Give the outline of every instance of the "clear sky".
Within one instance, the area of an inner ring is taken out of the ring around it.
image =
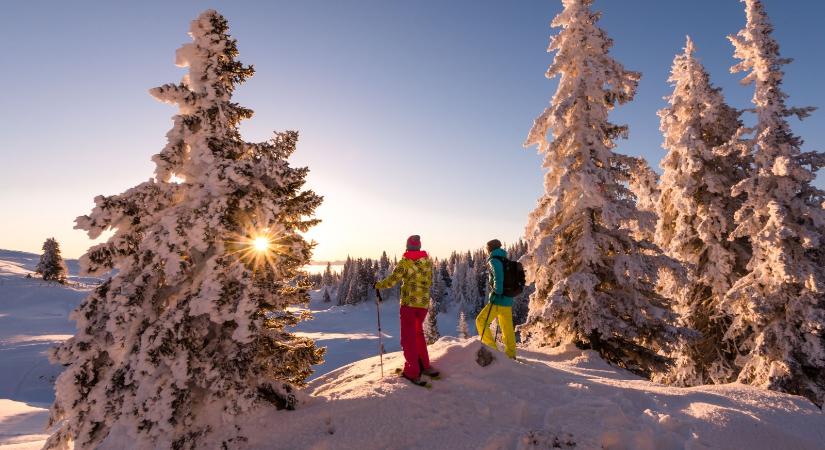
[[[235,99],[257,113],[241,129],[247,140],[266,140],[273,130],[296,129],[302,133],[294,163],[311,167],[309,186],[326,197],[317,215],[325,221],[310,233],[318,243],[315,260],[379,255],[381,250],[400,254],[407,234],[421,233],[425,248],[441,257],[453,249],[477,248],[494,236],[509,242],[518,237],[543,187],[540,160],[534,150],[521,147],[534,118],[544,109],[556,85],[543,77],[552,56],[546,53],[552,17],[561,9],[559,0],[459,0],[197,1],[10,1],[3,2],[0,29],[4,60],[0,83],[4,87],[0,108],[0,248],[38,252],[44,239],[53,235],[60,241],[67,257],[78,257],[90,244],[84,233],[72,229],[74,217],[91,211],[94,195],[119,193],[153,175],[150,157],[162,148],[175,110],[150,98],[147,89],[180,79],[185,71],[174,66],[174,50],[187,40],[188,23],[205,8],[215,8],[227,17],[245,63],[254,65],[258,73],[237,91]],[[626,67],[644,73],[636,101],[617,110],[612,119],[630,124],[630,139],[620,144],[619,151],[646,157],[655,168],[663,154],[656,113],[670,89],[666,80],[674,54],[681,51],[686,34],[693,36],[700,56],[732,105],[746,108],[752,92],[727,71],[734,62],[727,36],[744,25],[743,4],[734,0],[597,0],[596,7],[604,12],[601,24],[615,41],[614,54]],[[796,59],[786,70],[785,86],[792,104],[825,107],[822,78],[825,73],[825,2],[818,0],[764,0],[784,56]],[[806,141],[806,149],[825,149],[825,110],[793,127]]]

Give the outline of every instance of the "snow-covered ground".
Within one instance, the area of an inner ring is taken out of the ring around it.
[[[446,337],[430,347],[431,357],[444,376],[427,391],[388,373],[381,380],[378,357],[362,360],[317,378],[309,385],[310,403],[295,412],[264,411],[244,420],[252,448],[371,449],[538,449],[563,448],[594,449],[825,449],[825,416],[805,399],[738,385],[680,389],[654,384],[606,364],[595,353],[569,348],[520,352],[525,364],[500,358],[484,369],[474,362],[479,342]],[[385,372],[403,365],[400,352],[384,356]]]
[[[0,250],[0,449],[41,448],[48,407],[54,399],[52,382],[61,369],[49,364],[46,352],[51,346],[68,338],[75,333],[74,324],[68,320],[68,315],[87,294],[97,280],[77,276],[78,266],[75,260],[66,261],[70,275],[68,285],[63,285],[25,276],[33,273],[39,257],[30,253]]]
[[[378,319],[375,302],[344,306],[335,306],[334,300],[330,303],[322,303],[322,292],[314,290],[311,294],[310,310],[314,316],[313,320],[302,322],[296,327],[296,334],[315,339],[318,345],[327,348],[324,364],[316,366],[316,370],[310,380],[337,368],[378,354],[379,346],[377,326]],[[383,345],[386,352],[400,351],[399,304],[398,299],[384,301],[380,306]],[[438,319],[438,329],[443,336],[455,336],[457,332],[457,313],[440,313]]]
[[[398,301],[381,304],[383,331],[385,377],[380,377],[375,304],[340,307],[322,303],[320,292],[314,292],[310,306],[316,319],[300,324],[297,332],[317,339],[319,345],[327,347],[327,357],[305,391],[307,403],[295,412],[261,410],[251,417],[238,418],[252,448],[371,449],[417,448],[436,449],[540,449],[559,448],[600,449],[825,449],[825,415],[805,399],[737,385],[681,389],[653,384],[606,364],[594,354],[571,348],[519,350],[525,364],[499,358],[490,366],[482,369],[473,361],[479,342],[446,337],[430,347],[432,361],[445,373],[443,379],[434,382],[431,390],[415,387],[393,375],[392,370],[403,365],[398,345]],[[0,250],[0,450],[41,448],[48,405],[52,399],[51,381],[60,369],[49,365],[45,353],[48,347],[75,332],[66,315],[87,293],[93,280],[71,276],[74,286],[63,286],[25,278],[37,262],[37,255]],[[455,336],[456,314],[439,314],[440,333]],[[124,448],[124,441],[113,435],[109,447]],[[76,264],[69,262],[69,269],[76,275]]]

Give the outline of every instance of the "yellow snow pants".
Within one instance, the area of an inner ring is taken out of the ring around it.
[[[512,319],[512,307],[495,305],[488,303],[481,311],[476,319],[476,327],[480,336],[483,330],[487,329],[482,338],[483,343],[497,350],[494,334],[489,328],[490,323],[496,319],[502,332],[505,347],[505,351],[508,357],[515,360],[516,352],[516,346],[515,337]]]

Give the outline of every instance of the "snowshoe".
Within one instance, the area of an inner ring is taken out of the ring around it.
[[[417,386],[424,387],[428,389],[432,387],[431,383],[424,380],[422,380],[420,376],[416,379],[408,378],[403,372],[403,368],[396,368],[394,373],[405,379],[409,381],[413,384]]]
[[[433,386],[428,382],[423,380],[419,377],[415,379],[407,377],[407,376],[403,374],[403,372],[401,376],[409,381],[413,384],[417,386],[423,387],[429,389]]]

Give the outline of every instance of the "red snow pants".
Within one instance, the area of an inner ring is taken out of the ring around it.
[[[400,336],[403,353],[405,360],[404,375],[411,379],[415,379],[419,377],[423,369],[428,369],[430,365],[426,341],[423,330],[423,324],[428,311],[426,308],[421,308],[406,306],[400,306]]]

